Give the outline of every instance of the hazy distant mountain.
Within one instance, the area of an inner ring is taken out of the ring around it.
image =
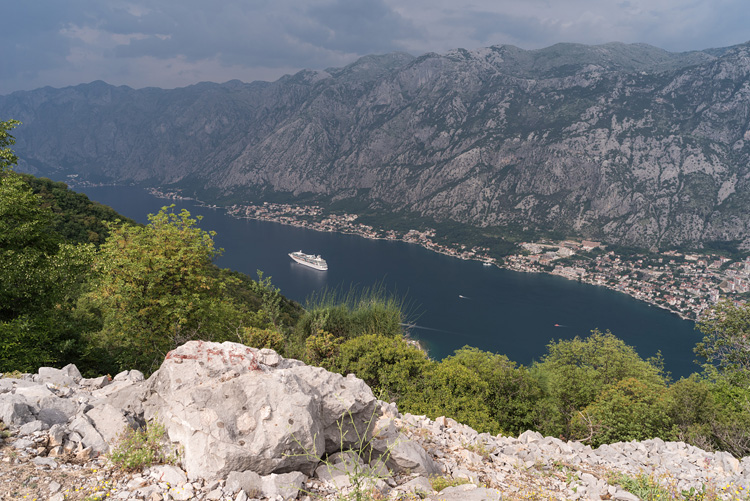
[[[750,44],[698,52],[670,53],[650,46],[613,43],[599,46],[563,44],[529,52],[508,45],[414,57],[401,53],[365,57],[344,68],[301,72],[272,83],[205,83],[174,90],[118,88],[99,82],[62,89],[46,88],[0,97],[0,117],[20,119],[25,124],[15,131],[22,169],[43,175],[76,173],[88,178],[161,185],[172,184],[238,200],[285,194],[290,198],[314,195],[333,201],[359,197],[371,205],[480,226],[512,225],[557,230],[619,243],[658,246],[716,240],[741,240],[750,248]]]

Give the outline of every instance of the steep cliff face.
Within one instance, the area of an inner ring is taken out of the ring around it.
[[[25,122],[17,132],[17,152],[26,161],[22,168],[44,174],[54,170],[95,178],[208,188],[212,193],[240,198],[281,191],[296,197],[308,193],[334,200],[365,196],[371,205],[480,226],[512,225],[576,233],[581,236],[650,247],[718,240],[740,240],[750,246],[750,44],[709,51],[675,54],[644,45],[611,44],[596,46],[562,44],[533,52],[505,46],[414,57],[404,54],[365,57],[345,68],[301,72],[272,83],[201,84],[176,90],[114,88],[100,82],[58,90],[47,88],[0,97],[0,115]]]

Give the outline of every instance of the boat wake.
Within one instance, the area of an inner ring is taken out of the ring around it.
[[[423,326],[421,326],[414,324],[401,323],[401,326],[407,327],[409,329],[416,329],[432,331],[458,335],[459,333],[454,332],[441,329],[434,328]]]
[[[465,299],[472,300],[472,298],[459,294],[458,297],[461,299]]]

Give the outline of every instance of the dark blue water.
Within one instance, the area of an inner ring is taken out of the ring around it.
[[[351,285],[366,286],[381,284],[401,295],[411,304],[417,326],[410,333],[425,343],[434,358],[443,358],[466,344],[502,354],[519,363],[528,364],[542,356],[549,341],[587,335],[592,329],[609,330],[632,346],[646,359],[661,349],[666,368],[676,379],[696,371],[692,349],[700,337],[693,324],[668,312],[602,287],[588,285],[549,275],[513,272],[441,255],[411,244],[379,240],[368,240],[357,236],[318,232],[274,223],[236,219],[219,210],[200,207],[189,201],[175,201],[178,209],[184,207],[194,215],[202,215],[201,228],[218,232],[214,241],[226,251],[216,264],[254,276],[259,269],[288,297],[302,303],[312,292],[339,287],[348,290]],[[139,222],[147,222],[147,215],[172,202],[154,197],[137,188],[104,187],[79,189],[98,201]],[[287,254],[296,250],[323,255],[330,266],[326,273],[295,264]]]

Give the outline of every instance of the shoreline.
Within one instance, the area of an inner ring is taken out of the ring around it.
[[[480,258],[468,258],[460,256],[401,238],[392,238],[364,235],[355,231],[337,230],[327,230],[314,228],[302,223],[296,224],[292,222],[281,221],[271,218],[233,215],[228,211],[229,207],[217,207],[227,210],[227,214],[237,219],[245,219],[269,222],[316,231],[328,233],[335,233],[358,236],[370,240],[379,240],[398,241],[408,244],[417,245],[427,250],[450,257],[467,261],[475,261],[483,263],[488,263],[493,267],[503,270],[522,273],[536,273],[559,277],[571,281],[578,281],[587,285],[603,287],[614,292],[623,294],[631,298],[661,309],[669,313],[676,315],[683,320],[694,322],[697,320],[688,317],[680,312],[673,310],[658,303],[640,298],[607,284],[599,283],[583,279],[578,280],[564,275],[541,270],[529,270],[503,265]],[[422,352],[427,350],[419,344],[419,340],[412,340]],[[214,206],[210,208],[218,208]]]
[[[435,230],[399,232],[392,230],[374,229],[373,227],[354,222],[358,216],[349,214],[339,215],[324,215],[322,208],[315,206],[296,206],[289,204],[264,203],[260,205],[244,205],[220,206],[173,192],[166,193],[156,188],[146,188],[147,192],[156,197],[165,199],[194,201],[200,207],[211,209],[221,209],[234,218],[270,222],[322,232],[345,234],[373,240],[389,240],[418,245],[427,250],[463,260],[478,261],[502,270],[526,273],[538,273],[556,276],[594,286],[600,286],[676,315],[681,319],[696,322],[710,306],[706,302],[695,304],[694,299],[686,296],[682,298],[683,311],[671,308],[663,301],[658,301],[641,296],[647,292],[623,290],[629,283],[622,285],[613,284],[592,277],[584,270],[576,276],[571,276],[564,268],[555,274],[554,270],[541,269],[531,261],[521,261],[522,253],[504,257],[502,264],[487,254],[479,254],[490,250],[479,248],[466,249],[466,245],[455,244],[451,247],[433,242],[431,238],[435,236]],[[298,215],[314,219],[311,221],[298,218]],[[281,213],[271,211],[278,210],[283,207],[285,211]],[[513,263],[508,264],[509,258],[516,258]],[[650,284],[651,282],[636,283],[637,285]],[[325,219],[315,221],[316,217]],[[255,209],[254,213],[250,213],[250,209]]]

